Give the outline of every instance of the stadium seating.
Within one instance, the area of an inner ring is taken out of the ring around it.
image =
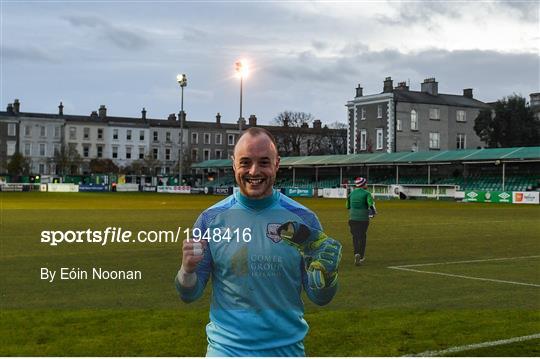
[[[487,175],[483,176],[476,174],[466,178],[460,177],[431,178],[431,184],[457,185],[459,189],[464,191],[471,190],[502,191],[502,181],[501,176],[495,175]],[[523,175],[517,176],[507,176],[505,180],[505,191],[525,191],[536,190],[540,185],[540,181],[537,176],[531,175]],[[287,187],[316,188],[315,179],[311,176],[297,176],[293,184],[292,177],[277,177],[275,186],[278,188]],[[203,186],[223,187],[235,185],[235,178],[231,175],[226,175],[212,181],[205,181]],[[333,188],[340,187],[341,185],[339,176],[320,178],[318,184],[318,188]],[[404,185],[411,184],[426,184],[427,180],[426,176],[399,176],[399,183]],[[395,176],[383,176],[379,177],[369,177],[369,184],[392,185],[396,183]],[[354,177],[344,177],[343,181],[349,181],[350,184],[354,183]]]

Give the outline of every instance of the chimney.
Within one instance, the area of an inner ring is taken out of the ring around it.
[[[301,128],[309,128],[309,125],[305,122],[304,121],[301,125]]]
[[[243,118],[239,118],[238,122],[237,120],[238,128],[241,132],[243,130],[245,125],[246,125],[246,122],[244,118],[242,117]]]
[[[363,95],[363,89],[359,83],[356,89],[356,97],[362,97]]]
[[[7,106],[6,111],[10,114],[14,114],[13,105],[14,104],[10,103]]]
[[[393,82],[391,78],[392,77],[386,77],[383,83],[383,93],[391,93],[393,90]]]
[[[406,82],[399,82],[397,87],[396,88],[396,89],[401,90],[409,91],[407,90],[409,90],[409,86],[407,86]]]
[[[421,92],[429,93],[430,94],[436,96],[438,95],[438,82],[436,82],[435,78],[428,78],[424,80],[424,81],[421,85]]]
[[[463,89],[463,96],[469,98],[473,99],[473,89],[471,88],[466,88],[468,89]]]
[[[216,124],[220,125],[221,123],[221,114],[218,112],[216,115]]]
[[[59,111],[58,109],[58,114],[59,116],[63,116],[63,111],[64,107],[62,102],[60,102],[60,105],[58,107]]]
[[[107,117],[107,110],[105,106],[106,105],[100,105],[99,112],[99,118],[103,120]]]
[[[257,118],[256,116],[252,114],[252,116],[251,114],[248,120],[249,122],[249,126],[257,126]]]
[[[167,120],[170,121],[175,121],[177,120],[176,115],[177,114],[173,113],[171,115],[170,113]],[[180,116],[180,113],[179,114]]]
[[[96,111],[92,111],[90,117],[92,120],[96,120],[98,117],[98,112]]]
[[[313,128],[316,129],[320,129],[322,128],[322,124],[320,119],[315,119],[317,120],[314,120],[313,124]]]
[[[15,99],[13,105],[13,110],[16,115],[18,115],[20,112],[20,104],[19,99]]]
[[[146,114],[147,116],[147,112],[145,108],[143,106],[142,112],[141,110],[142,117],[141,115],[141,119],[145,121],[147,119]]]
[[[530,107],[533,108],[540,107],[540,93],[531,93],[530,96]]]

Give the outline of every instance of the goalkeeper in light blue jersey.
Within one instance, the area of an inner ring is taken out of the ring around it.
[[[209,208],[200,215],[194,226],[203,239],[200,243],[193,239],[183,242],[182,265],[176,277],[176,287],[183,302],[193,302],[201,296],[208,281],[212,277],[210,321],[206,328],[208,341],[207,356],[305,356],[303,341],[309,329],[304,317],[304,307],[301,297],[302,288],[306,291],[308,298],[320,306],[330,302],[336,293],[338,284],[338,265],[341,258],[341,243],[325,235],[315,214],[302,205],[274,190],[273,186],[279,165],[279,158],[273,136],[264,129],[252,127],[241,135],[235,147],[233,165],[236,180],[240,191]]]

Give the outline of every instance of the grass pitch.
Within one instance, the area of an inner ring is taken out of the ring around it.
[[[311,327],[304,345],[309,356],[396,356],[429,352],[434,353],[440,350],[540,333],[540,207],[497,204],[481,204],[427,201],[377,201],[379,214],[370,225],[365,266],[353,266],[352,246],[344,200],[300,199],[304,204],[316,212],[327,233],[340,240],[345,247],[340,273],[340,288],[334,301],[326,307],[317,307],[306,300],[306,318]],[[187,305],[180,302],[173,286],[173,278],[180,265],[180,243],[78,244],[51,247],[39,242],[42,230],[97,230],[112,226],[135,232],[141,230],[173,230],[191,227],[199,212],[224,197],[138,193],[133,194],[111,193],[106,194],[0,193],[0,287],[1,291],[0,356],[34,356],[203,356],[206,348],[205,325],[208,321],[209,287],[200,301]],[[95,266],[142,270],[144,280],[131,282],[99,281],[68,281],[48,283],[39,279],[40,267],[61,267],[76,268]],[[530,339],[506,344],[459,351],[451,355],[466,356],[540,356],[540,339]]]

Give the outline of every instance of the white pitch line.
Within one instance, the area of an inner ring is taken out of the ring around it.
[[[482,262],[497,261],[510,260],[521,259],[536,258],[540,258],[540,255],[535,255],[531,256],[510,257],[502,258],[492,258],[475,260],[453,261],[449,262],[427,263],[420,264],[402,265],[390,267],[393,268],[401,268],[418,267],[422,266],[441,265],[454,264],[475,263]]]
[[[536,284],[502,280],[486,278],[479,277],[475,277],[460,275],[445,273],[441,272],[425,271],[407,268],[399,267],[388,267],[389,269],[393,269],[407,271],[422,273],[432,274],[444,276],[475,280],[494,282],[519,285],[536,287],[540,287],[540,285]]]
[[[472,263],[495,261],[512,260],[518,259],[539,258],[540,255],[535,255],[531,256],[510,257],[500,258],[494,258],[474,260],[457,261],[447,262],[430,263],[416,264],[396,266],[391,266],[387,268],[391,269],[407,271],[422,273],[432,274],[451,277],[466,279],[486,281],[527,286],[540,287],[538,284],[509,281],[487,278],[467,276],[447,273],[442,272],[426,271],[414,269],[409,268],[414,267],[455,264]]]
[[[443,356],[448,354],[461,352],[471,350],[508,344],[536,339],[540,339],[540,333],[530,335],[494,341],[480,343],[461,346],[453,347],[447,349],[436,351],[428,351],[417,354],[404,355],[407,356],[432,357],[437,356]]]

